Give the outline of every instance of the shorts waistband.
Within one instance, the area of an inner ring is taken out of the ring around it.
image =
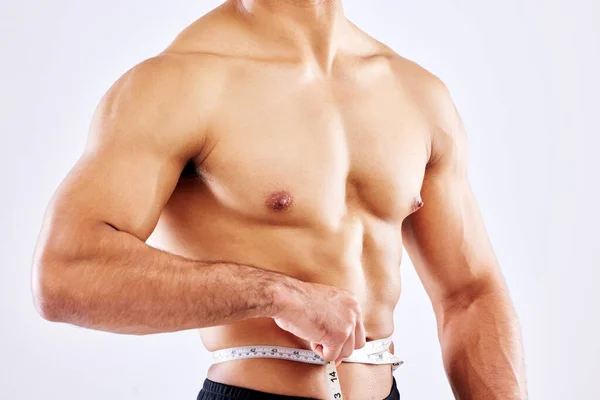
[[[209,394],[217,396],[220,400],[221,397],[230,398],[237,400],[253,400],[257,399],[266,400],[279,400],[283,399],[290,400],[316,400],[311,398],[273,394],[245,388],[219,383],[206,378],[203,385],[203,391]],[[397,386],[397,382],[393,376],[393,380],[392,387],[388,396],[384,400],[400,400],[400,395]],[[198,397],[198,399],[202,400],[201,393]]]
[[[236,400],[253,400],[257,399],[266,400],[278,400],[282,399],[293,400],[315,400],[315,399],[304,397],[281,395],[263,392],[251,389],[228,385],[216,382],[206,378],[203,384],[203,390],[208,393],[224,397],[229,397]]]

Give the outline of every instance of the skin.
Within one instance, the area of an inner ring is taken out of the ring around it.
[[[527,398],[518,322],[467,178],[467,144],[463,126],[446,87],[438,78],[365,34],[345,19],[340,1],[230,1],[193,23],[162,53],[129,70],[105,95],[94,115],[85,152],[58,189],[49,206],[36,249],[32,277],[34,302],[45,319],[110,332],[139,335],[197,329],[207,350],[253,344],[268,344],[312,349],[337,362],[343,392],[348,398],[381,399],[388,395],[392,382],[391,367],[338,362],[369,341],[393,334],[393,311],[401,294],[400,262],[404,244],[430,297],[437,318],[445,368],[457,399],[523,399]],[[275,393],[320,398],[326,395],[321,366],[269,359],[251,359],[212,365],[207,376],[214,381]]]

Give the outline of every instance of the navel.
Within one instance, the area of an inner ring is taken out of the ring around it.
[[[274,211],[283,211],[287,210],[292,206],[293,202],[293,197],[289,192],[285,191],[278,191],[271,194],[266,200],[265,205],[270,209]]]

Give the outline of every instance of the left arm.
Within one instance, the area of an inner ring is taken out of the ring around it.
[[[462,400],[525,400],[527,396],[524,374],[524,365],[519,325],[503,278],[467,178],[467,161],[466,138],[460,118],[444,85],[435,78],[429,79],[427,104],[433,124],[430,155],[421,192],[424,207],[404,220],[402,229],[404,244],[431,300],[436,316],[445,369],[456,398]]]

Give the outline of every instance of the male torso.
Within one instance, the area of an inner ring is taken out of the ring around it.
[[[235,262],[281,272],[304,281],[321,283],[346,289],[357,295],[363,310],[367,341],[388,337],[393,333],[393,311],[401,292],[400,265],[402,253],[401,227],[403,220],[421,206],[420,191],[431,150],[431,135],[437,121],[428,114],[426,101],[420,90],[434,79],[416,65],[396,55],[349,24],[327,74],[315,64],[303,62],[280,41],[250,24],[228,4],[209,14],[187,29],[158,60],[180,76],[179,90],[187,100],[182,108],[156,110],[178,116],[187,121],[201,121],[197,127],[190,125],[189,133],[201,129],[207,133],[167,204],[149,242],[159,248],[194,259]],[[212,366],[207,377],[220,382],[275,393],[285,393],[320,398],[326,397],[321,367],[280,360],[258,359],[229,362]],[[250,319],[237,324],[201,329],[202,339],[208,350],[252,344],[264,344],[308,348],[308,344],[278,327],[272,319]],[[391,383],[390,365],[374,366],[343,363],[339,368],[342,390],[349,399],[381,399],[388,394]]]

